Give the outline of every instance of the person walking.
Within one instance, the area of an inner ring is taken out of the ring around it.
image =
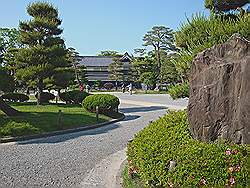
[[[128,86],[128,90],[130,95],[132,95],[132,92],[133,86],[131,82]]]
[[[125,88],[126,90],[124,82],[122,85],[122,92],[125,93]]]

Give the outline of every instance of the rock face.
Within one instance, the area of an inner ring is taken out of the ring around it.
[[[197,56],[192,63],[190,82],[190,94],[188,110],[189,114],[190,129],[195,139],[206,141],[212,141],[221,138],[228,139],[236,143],[250,143],[250,42],[241,38],[237,35],[233,35],[226,43],[212,47],[197,55]]]

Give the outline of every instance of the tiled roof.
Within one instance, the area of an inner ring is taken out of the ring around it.
[[[109,66],[113,61],[113,57],[101,56],[80,56],[79,59],[80,61],[78,62],[82,65],[85,65],[86,67],[89,66]]]

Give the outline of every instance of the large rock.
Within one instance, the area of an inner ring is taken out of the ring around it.
[[[241,38],[237,35],[233,35],[226,43],[212,47],[197,55],[192,64],[190,83],[190,90],[189,107],[188,105],[190,128],[194,138],[205,141],[212,141],[221,138],[228,139],[236,143],[250,143],[250,46],[249,41]]]

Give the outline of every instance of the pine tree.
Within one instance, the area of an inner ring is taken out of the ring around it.
[[[114,58],[112,63],[109,65],[108,70],[110,74],[109,78],[112,80],[115,80],[115,85],[117,91],[117,89],[118,81],[121,80],[123,80],[124,75],[123,70],[123,63],[118,59],[120,58]]]
[[[65,67],[69,66],[66,58],[66,49],[64,44],[64,40],[59,37],[63,30],[59,27],[62,21],[58,18],[58,10],[48,3],[42,2],[38,2],[32,3],[27,7],[28,14],[33,18],[28,21],[20,21],[19,27],[21,43],[25,45],[25,47],[18,50],[18,52],[15,56],[18,68],[16,74],[19,79],[27,81],[34,80],[36,86],[38,94],[37,104],[41,104],[41,94],[44,88],[44,79],[53,76],[56,70],[61,67]]]

